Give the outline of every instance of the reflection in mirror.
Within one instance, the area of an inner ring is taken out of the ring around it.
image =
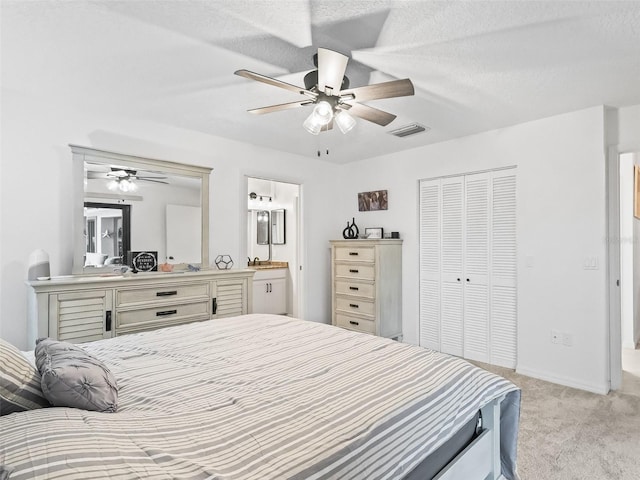
[[[286,243],[285,226],[285,209],[271,210],[271,243],[275,245],[283,245]]]
[[[71,145],[74,156],[74,195],[78,200],[74,207],[74,262],[73,273],[95,273],[100,269],[110,272],[118,259],[128,259],[128,251],[158,251],[158,261],[179,264],[200,264],[202,268],[209,268],[209,212],[208,208],[210,168],[107,152]],[[85,215],[82,207],[86,202],[108,204],[112,214],[119,209],[123,212],[121,226],[116,219],[108,219],[111,215],[89,211]],[[117,236],[121,227],[122,233],[122,243]]]
[[[257,223],[257,245],[269,245],[269,211],[258,211],[256,215]]]
[[[92,268],[113,265],[120,265],[125,263],[125,255],[130,249],[130,206],[117,204],[85,202],[84,207],[86,245],[85,249],[84,266]]]

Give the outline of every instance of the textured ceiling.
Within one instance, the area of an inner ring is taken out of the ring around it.
[[[2,0],[2,86],[31,96],[52,98],[96,113],[113,114],[171,125],[312,157],[320,150],[323,160],[345,163],[596,105],[624,106],[640,103],[640,2],[524,1],[414,1],[337,0],[123,1],[14,2]],[[353,87],[399,78],[411,78],[416,88],[416,96],[373,101],[371,105],[399,116],[386,128],[359,119],[355,130],[343,136],[337,129],[313,137],[301,127],[310,107],[258,116],[247,113],[247,109],[302,99],[297,94],[232,75],[235,70],[243,68],[302,86],[304,74],[313,69],[312,56],[320,46],[351,56],[346,73]],[[407,138],[397,138],[384,133],[412,122],[424,124],[432,130]]]

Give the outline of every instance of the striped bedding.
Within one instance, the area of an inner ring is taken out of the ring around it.
[[[512,383],[463,361],[425,349],[335,327],[279,316],[255,314],[169,328],[85,344],[84,348],[104,361],[116,376],[119,388],[119,412],[101,413],[68,408],[48,408],[0,416],[0,479],[23,479],[285,479],[369,479],[402,478],[473,416],[481,406],[516,389]]]

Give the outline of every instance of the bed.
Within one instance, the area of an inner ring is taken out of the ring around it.
[[[515,457],[520,391],[510,382],[464,361],[426,349],[326,325],[281,316],[254,314],[178,326],[84,344],[82,348],[103,361],[117,378],[119,398],[118,413],[102,413],[62,407],[43,408],[0,416],[0,479],[146,478],[159,479],[429,479],[516,479]]]

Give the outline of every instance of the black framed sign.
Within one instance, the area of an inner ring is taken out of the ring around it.
[[[153,271],[157,271],[158,266],[157,259],[157,251],[142,251],[138,252],[131,252],[131,265],[134,270],[145,272]]]

